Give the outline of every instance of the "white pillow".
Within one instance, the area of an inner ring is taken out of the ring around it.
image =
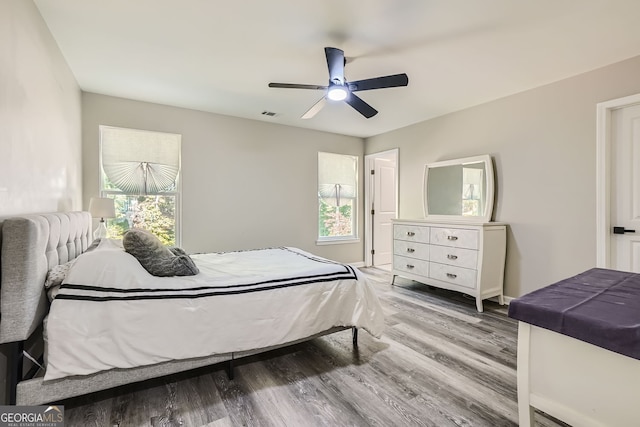
[[[109,247],[108,244],[93,251],[82,254],[77,258],[64,283],[68,283],[76,285],[88,285],[102,287],[131,288],[148,287],[156,278],[148,273],[141,265],[136,258],[122,249]]]
[[[60,286],[67,275],[69,270],[75,261],[75,259],[64,264],[57,265],[53,267],[48,271],[44,286],[48,289],[54,286]]]
[[[57,265],[51,268],[48,272],[45,281],[44,285],[47,290],[48,298],[50,302],[54,299],[59,290],[60,285],[62,284],[64,280],[67,276],[71,268],[75,261],[75,259],[64,264]]]

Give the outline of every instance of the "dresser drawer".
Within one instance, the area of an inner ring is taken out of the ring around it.
[[[400,240],[394,240],[394,254],[414,258],[425,260],[429,260],[430,245],[422,243],[413,242]]]
[[[431,227],[430,232],[430,242],[433,244],[446,246],[457,247],[472,249],[479,249],[479,234],[477,230],[451,228]]]
[[[446,246],[430,245],[429,260],[433,262],[467,268],[472,269],[477,269],[478,265],[478,251],[469,249],[459,248]]]
[[[418,275],[424,276],[425,278],[429,276],[429,262],[427,261],[410,258],[402,256],[394,255],[393,264],[393,268],[399,271],[406,272]]]
[[[416,226],[406,225],[394,225],[394,239],[408,241],[424,243],[429,243],[429,227]]]
[[[429,275],[431,278],[454,284],[472,289],[476,289],[476,280],[477,272],[476,270],[430,262],[429,265]]]

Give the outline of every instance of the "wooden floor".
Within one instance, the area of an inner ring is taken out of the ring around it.
[[[362,330],[359,334],[359,346],[353,349],[350,330],[244,360],[237,364],[234,380],[229,381],[222,365],[65,401],[65,426],[407,426],[517,426],[516,381],[516,322],[506,317],[506,308],[487,301],[484,314],[475,311],[475,301],[461,294],[435,289],[399,277],[392,288],[390,272],[372,268],[362,269],[376,289],[384,307],[387,325],[382,339],[375,339]],[[563,426],[542,414],[536,414],[538,426]]]

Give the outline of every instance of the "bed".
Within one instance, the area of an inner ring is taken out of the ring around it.
[[[130,253],[108,240],[95,244],[90,237],[91,217],[87,211],[29,215],[5,219],[0,225],[0,343],[9,345],[12,353],[9,372],[10,404],[33,405],[56,402],[72,397],[223,362],[233,376],[233,362],[239,358],[315,338],[330,333],[351,329],[355,346],[359,327],[377,337],[381,334],[384,322],[381,306],[373,290],[356,268],[319,257],[296,248],[272,248],[213,254],[187,255],[198,268],[198,274],[181,277],[157,277],[148,273]],[[45,338],[44,371],[27,380],[22,370],[25,341],[41,328]],[[43,283],[51,284],[52,271],[64,275],[47,290]]]
[[[607,427],[640,425],[640,408],[637,403],[637,397],[640,393],[640,274],[595,268],[515,299],[510,303],[509,316],[519,320],[517,368],[519,426],[526,427],[534,425],[534,409],[538,409],[574,426],[595,427]]]

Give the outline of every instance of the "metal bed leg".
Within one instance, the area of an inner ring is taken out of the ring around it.
[[[398,276],[394,274],[392,277],[392,279],[391,286],[395,286],[395,278]]]
[[[23,374],[23,379],[26,380],[34,378],[37,374],[40,369],[45,369],[42,367],[44,363],[44,357],[42,354],[41,356],[37,358],[35,362],[29,371],[24,375]]]
[[[233,364],[234,358],[233,359],[233,354],[232,352],[231,359],[228,361],[227,366],[227,375],[229,380],[233,380],[234,378],[234,368]]]
[[[17,384],[22,380],[23,374],[23,359],[24,341],[18,341],[9,344],[10,346],[10,365],[8,375],[9,373],[9,405],[16,405],[17,393]]]
[[[358,331],[357,327],[352,327],[352,337],[353,345],[354,347],[358,347]]]

